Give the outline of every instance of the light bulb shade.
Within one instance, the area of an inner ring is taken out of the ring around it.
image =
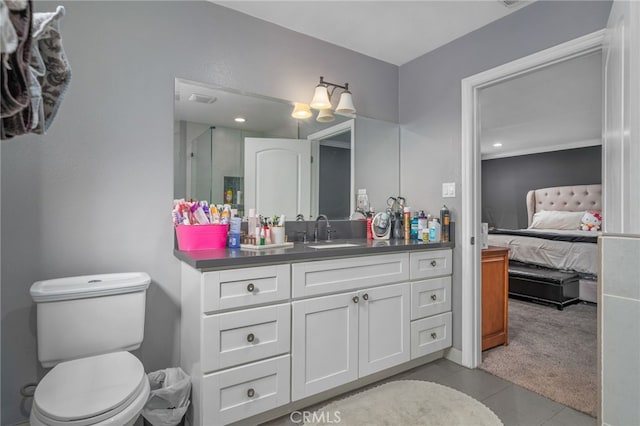
[[[311,108],[320,110],[327,109],[331,108],[331,104],[328,93],[327,87],[321,84],[316,86],[314,95],[312,100],[310,104]]]
[[[316,121],[321,122],[331,122],[335,120],[335,118],[332,110],[330,109],[322,109],[324,110],[320,110],[316,119]]]
[[[353,101],[351,93],[348,91],[344,91],[341,95],[340,100],[336,109],[336,113],[347,113],[354,114],[356,111]]]
[[[309,105],[302,103],[296,103],[295,102],[294,109],[291,115],[293,118],[300,119],[305,119],[311,117],[312,115]]]

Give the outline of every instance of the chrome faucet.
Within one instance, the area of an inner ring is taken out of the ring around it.
[[[320,219],[324,219],[326,223],[326,227],[327,237],[326,241],[331,241],[331,235],[333,231],[331,230],[331,226],[328,219],[326,215],[322,214],[321,214],[319,215],[318,215],[315,222],[314,233],[314,242],[318,242],[318,223]]]

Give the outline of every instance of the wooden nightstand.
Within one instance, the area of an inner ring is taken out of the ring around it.
[[[508,256],[509,248],[489,246],[491,247],[482,250],[482,351],[500,345],[508,345],[508,290],[509,284],[508,267],[509,263]]]

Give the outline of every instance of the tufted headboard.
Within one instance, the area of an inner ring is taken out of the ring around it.
[[[595,184],[591,185],[582,185],[554,187],[532,190],[527,193],[526,200],[528,219],[528,225],[531,225],[534,213],[542,210],[563,211],[571,211],[602,210],[602,189],[601,184]]]

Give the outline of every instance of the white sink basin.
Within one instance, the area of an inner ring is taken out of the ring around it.
[[[338,248],[351,247],[359,246],[359,244],[351,243],[338,243],[334,244],[329,244],[313,245],[309,245],[308,247],[316,249],[334,248]]]

